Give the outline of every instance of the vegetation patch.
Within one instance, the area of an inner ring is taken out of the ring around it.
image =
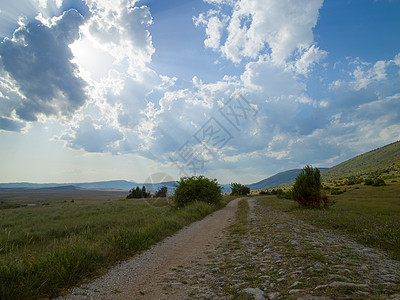
[[[203,202],[211,204],[218,204],[222,199],[221,187],[218,184],[217,179],[209,179],[203,176],[192,176],[190,177],[185,177],[181,178],[175,191],[174,198],[174,202],[177,207],[183,207],[188,204],[192,202]]]
[[[360,184],[355,185],[345,193],[336,194],[336,196],[334,191],[331,196],[336,203],[336,205],[327,209],[313,210],[302,207],[292,201],[284,199],[279,199],[274,196],[268,196],[266,204],[272,208],[284,211],[315,226],[325,228],[338,230],[342,233],[350,234],[358,241],[368,246],[372,246],[387,251],[393,258],[400,259],[400,197],[400,184],[395,183],[380,187],[376,187],[368,185]],[[335,187],[330,190],[336,191]]]
[[[212,212],[220,208],[233,198],[228,196],[217,204],[201,202],[193,202],[180,209],[171,206],[167,199],[158,198],[156,206],[152,205],[145,199],[99,199],[95,196],[84,198],[76,197],[75,202],[48,198],[49,205],[12,208],[1,211],[0,225],[3,229],[0,233],[0,299],[31,299],[56,297],[64,289],[75,285],[85,278],[101,274],[110,266],[137,253],[146,249],[194,221],[201,219]]]

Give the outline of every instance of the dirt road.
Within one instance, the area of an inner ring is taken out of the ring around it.
[[[90,284],[86,284],[72,290],[70,295],[61,299],[178,299],[185,298],[187,295],[185,280],[178,282],[164,282],[168,277],[168,273],[178,270],[184,265],[194,261],[200,261],[207,258],[207,252],[212,250],[218,243],[218,239],[223,237],[225,231],[234,218],[239,198],[232,201],[224,208],[216,212],[202,220],[194,223],[186,227],[173,236],[154,246],[147,251],[128,260],[121,263],[112,269],[105,275],[97,279]]]

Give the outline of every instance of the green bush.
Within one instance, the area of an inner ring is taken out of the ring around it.
[[[386,185],[385,181],[381,178],[368,178],[364,180],[364,184],[366,185],[379,186],[384,186]]]
[[[385,181],[381,178],[376,178],[378,179],[375,179],[372,185],[373,186],[384,186],[386,185]]]
[[[371,178],[368,178],[364,179],[364,184],[367,185],[373,185],[374,181],[375,180]]]
[[[334,203],[329,201],[326,195],[321,193],[321,184],[320,173],[319,169],[315,168],[315,169],[307,165],[300,173],[297,177],[294,185],[292,189],[292,193],[293,199],[301,205],[304,206],[316,208],[322,207],[326,207]]]
[[[178,183],[174,196],[174,201],[177,207],[182,207],[189,203],[197,201],[204,202],[212,204],[219,204],[222,199],[221,188],[218,184],[217,179],[209,179],[203,176],[194,176],[190,177],[182,177]]]
[[[240,196],[245,196],[250,193],[250,188],[243,185],[239,183],[231,183],[230,187],[232,191],[231,194],[231,195]]]
[[[347,191],[345,190],[341,190],[338,188],[332,188],[331,191],[331,195],[339,195]]]
[[[288,191],[277,194],[278,198],[280,199],[284,199],[293,200],[293,195],[292,190],[288,190]]]

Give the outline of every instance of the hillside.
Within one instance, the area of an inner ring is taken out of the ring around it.
[[[300,173],[301,169],[293,169],[291,170],[290,170],[278,173],[270,177],[260,181],[259,182],[248,185],[249,189],[251,190],[266,189],[279,186],[279,185],[287,183],[294,181],[298,174]]]
[[[391,169],[400,169],[400,141],[396,142],[379,148],[360,155],[339,164],[322,172],[321,173],[322,177],[326,179],[363,175],[373,172],[390,168]]]

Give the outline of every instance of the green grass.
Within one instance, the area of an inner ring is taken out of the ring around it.
[[[392,183],[387,182],[387,186],[379,187],[368,186],[361,184],[346,186],[346,193],[329,197],[337,203],[328,209],[310,209],[301,207],[292,200],[279,199],[274,196],[265,197],[265,204],[272,208],[284,211],[315,226],[323,228],[333,229],[352,236],[359,242],[367,246],[371,246],[384,250],[393,258],[400,259],[400,182]]]
[[[84,278],[99,275],[116,262],[144,250],[192,222],[198,220],[227,203],[232,198],[226,197],[221,206],[210,205],[203,203],[193,203],[182,209],[172,209],[165,199],[151,202],[145,200],[121,199],[119,194],[108,193],[107,197],[101,197],[97,194],[89,195],[74,195],[74,201],[70,198],[45,199],[50,205],[28,206],[0,210],[0,299],[30,299],[55,297],[66,288],[78,283]],[[21,198],[17,201],[31,200],[32,197],[26,199]]]
[[[246,226],[248,223],[248,218],[250,210],[249,205],[247,199],[243,199],[239,200],[238,204],[238,208],[235,215],[236,219],[233,225],[232,226],[232,231],[235,233],[245,233],[246,231]]]
[[[390,170],[395,170],[400,171],[400,141],[398,141],[360,155],[344,162],[329,169],[321,172],[321,176],[326,179],[344,177],[365,175],[368,174],[375,173],[375,175],[379,175]]]

